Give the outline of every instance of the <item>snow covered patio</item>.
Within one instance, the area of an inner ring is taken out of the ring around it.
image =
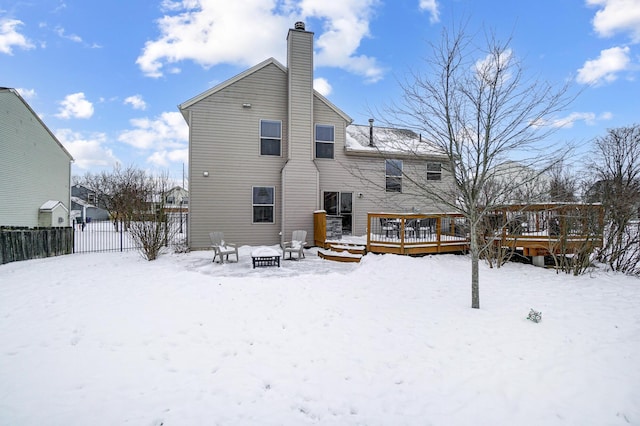
[[[80,254],[0,265],[0,425],[146,425],[406,425],[613,425],[640,424],[640,280],[601,272],[576,278],[528,265],[512,264],[495,271],[481,265],[481,310],[470,309],[470,265],[466,256],[445,255],[417,258],[393,255],[366,255],[360,264],[322,261],[310,249],[303,261],[283,261],[281,268],[251,268],[250,246],[240,248],[240,263],[213,264],[210,251],[166,255],[153,262],[144,261],[136,252]],[[542,321],[537,324],[525,319],[531,307],[542,312]]]

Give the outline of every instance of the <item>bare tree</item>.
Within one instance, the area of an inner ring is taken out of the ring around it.
[[[577,177],[569,168],[565,166],[563,162],[559,162],[553,166],[550,170],[549,195],[549,200],[553,202],[578,202],[578,191],[579,185]]]
[[[148,178],[146,172],[131,165],[123,168],[119,163],[110,171],[105,170],[96,174],[88,173],[80,179],[79,183],[95,193],[97,206],[107,210],[116,228],[122,224],[128,225],[134,217],[135,213],[145,209],[148,195]]]
[[[132,166],[124,168],[117,164],[112,171],[103,171],[97,174],[88,173],[78,182],[96,194],[97,204],[108,211],[116,229],[122,231],[122,227],[130,232],[131,236],[140,248],[141,254],[148,260],[155,260],[163,247],[167,246],[175,231],[171,226],[165,207],[165,196],[170,188],[168,174],[162,174],[154,177],[145,171]]]
[[[594,145],[594,154],[589,166],[595,176],[594,181],[586,193],[587,202],[602,202],[605,209],[605,220],[607,231],[599,259],[613,270],[633,274],[640,274],[640,226],[637,221],[640,211],[640,125],[636,124],[628,127],[609,129],[607,135],[596,139]]]
[[[413,73],[403,86],[403,101],[386,109],[387,121],[392,125],[411,128],[423,135],[447,156],[447,168],[453,179],[452,189],[448,191],[427,181],[414,182],[421,193],[437,202],[463,214],[469,224],[471,264],[472,308],[479,308],[479,258],[485,245],[481,237],[483,220],[512,196],[517,188],[538,178],[558,157],[550,155],[548,148],[539,146],[555,128],[548,125],[556,113],[565,109],[572,100],[566,84],[559,87],[525,76],[524,69],[509,46],[511,40],[501,43],[492,35],[487,36],[484,49],[473,44],[474,40],[461,29],[444,30],[439,44],[432,45],[432,56],[427,59],[427,72]],[[513,170],[498,168],[512,156],[517,156],[521,165],[537,172],[512,179]]]
[[[170,221],[165,206],[165,201],[166,195],[170,189],[169,181],[167,173],[156,176],[146,175],[144,189],[145,209],[140,211],[136,216],[136,220],[132,221],[129,228],[129,232],[140,248],[140,251],[144,258],[150,261],[156,259],[163,247],[168,246],[169,242],[178,230]]]

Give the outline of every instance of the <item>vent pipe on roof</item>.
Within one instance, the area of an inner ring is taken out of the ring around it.
[[[301,21],[297,21],[299,22],[295,22],[294,29],[299,30],[305,30],[305,23]]]
[[[369,145],[370,147],[374,147],[375,146],[373,140],[373,124],[374,120],[375,119],[371,118],[367,121],[369,121]]]

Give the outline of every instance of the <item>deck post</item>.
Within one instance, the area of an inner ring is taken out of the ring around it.
[[[314,212],[314,245],[325,248],[326,238],[326,211],[322,210],[323,211],[318,211]]]
[[[368,253],[371,249],[371,233],[373,230],[372,224],[371,222],[372,218],[372,214],[371,213],[367,213],[367,242],[366,247]]]
[[[405,230],[405,218],[403,215],[400,219],[400,228],[399,232],[400,242],[400,254],[404,254],[405,252],[404,244]]]

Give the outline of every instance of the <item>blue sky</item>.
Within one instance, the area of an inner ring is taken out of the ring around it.
[[[16,88],[75,158],[73,175],[112,167],[115,162],[151,170],[169,170],[171,177],[180,181],[187,158],[188,129],[177,108],[179,104],[271,56],[286,64],[286,34],[296,21],[306,21],[306,29],[315,33],[315,87],[360,124],[366,124],[371,110],[383,107],[402,96],[398,83],[411,70],[423,69],[429,42],[439,40],[442,28],[467,19],[469,32],[478,32],[481,41],[483,28],[494,30],[500,38],[512,37],[511,46],[516,56],[523,60],[528,72],[554,84],[570,80],[581,94],[566,112],[557,117],[554,141],[579,143],[585,153],[592,138],[606,134],[606,129],[640,123],[640,0],[539,0],[534,2],[470,0],[201,0],[118,0],[97,2],[82,0],[0,0],[0,86]]]

